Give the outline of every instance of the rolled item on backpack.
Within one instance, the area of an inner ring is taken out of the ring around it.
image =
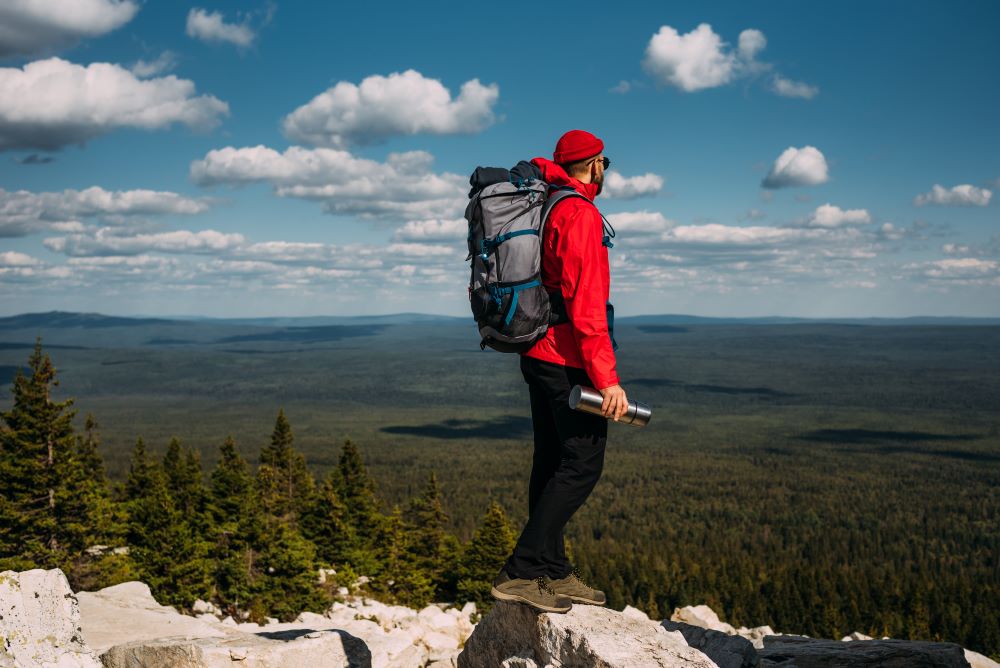
[[[596,390],[590,387],[577,385],[572,388],[568,402],[571,409],[598,415],[604,417],[601,410],[603,403],[603,396]],[[640,427],[646,426],[651,418],[651,409],[648,405],[629,399],[627,411],[617,422]]]

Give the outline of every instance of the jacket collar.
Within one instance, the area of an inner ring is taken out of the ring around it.
[[[577,192],[593,202],[599,186],[595,183],[584,183],[579,180],[568,175],[561,165],[543,157],[536,157],[530,162],[541,170],[543,179],[552,186],[570,186]]]

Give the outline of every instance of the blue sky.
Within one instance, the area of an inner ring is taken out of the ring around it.
[[[466,315],[463,214],[466,176],[479,164],[503,165],[550,152],[563,131],[582,127],[602,137],[613,164],[600,208],[620,230],[612,260],[612,297],[619,313],[825,316],[1000,315],[1000,135],[995,118],[1000,104],[1000,7],[991,2],[765,3],[574,3],[549,14],[527,5],[379,3],[146,3],[115,0],[9,0],[0,11],[0,314],[59,309],[125,314],[238,316],[391,313],[401,310]]]

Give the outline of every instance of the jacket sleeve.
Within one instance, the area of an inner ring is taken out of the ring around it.
[[[587,203],[571,199],[563,204],[569,214],[557,237],[557,252],[562,261],[561,287],[569,318],[585,370],[597,389],[604,389],[620,382],[616,370],[616,361],[609,334],[606,307],[609,296],[610,276],[607,250],[602,243],[603,228],[601,218],[595,207]]]

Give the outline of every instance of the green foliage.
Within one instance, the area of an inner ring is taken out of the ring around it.
[[[431,473],[423,492],[410,501],[403,517],[403,525],[407,545],[408,559],[413,568],[425,574],[436,585],[431,595],[438,600],[453,600],[456,594],[456,567],[460,547],[456,538],[446,530],[448,519],[442,504],[440,485],[435,474]]]
[[[292,521],[307,505],[315,487],[314,479],[307,469],[304,456],[293,447],[294,439],[290,424],[285,415],[283,409],[279,409],[269,445],[265,446],[260,453],[260,473],[258,477],[258,485],[264,507],[270,514]]]
[[[501,505],[492,501],[472,539],[462,554],[458,570],[457,592],[459,600],[475,602],[481,611],[489,608],[493,600],[490,595],[491,584],[513,549],[515,542],[515,536]]]

